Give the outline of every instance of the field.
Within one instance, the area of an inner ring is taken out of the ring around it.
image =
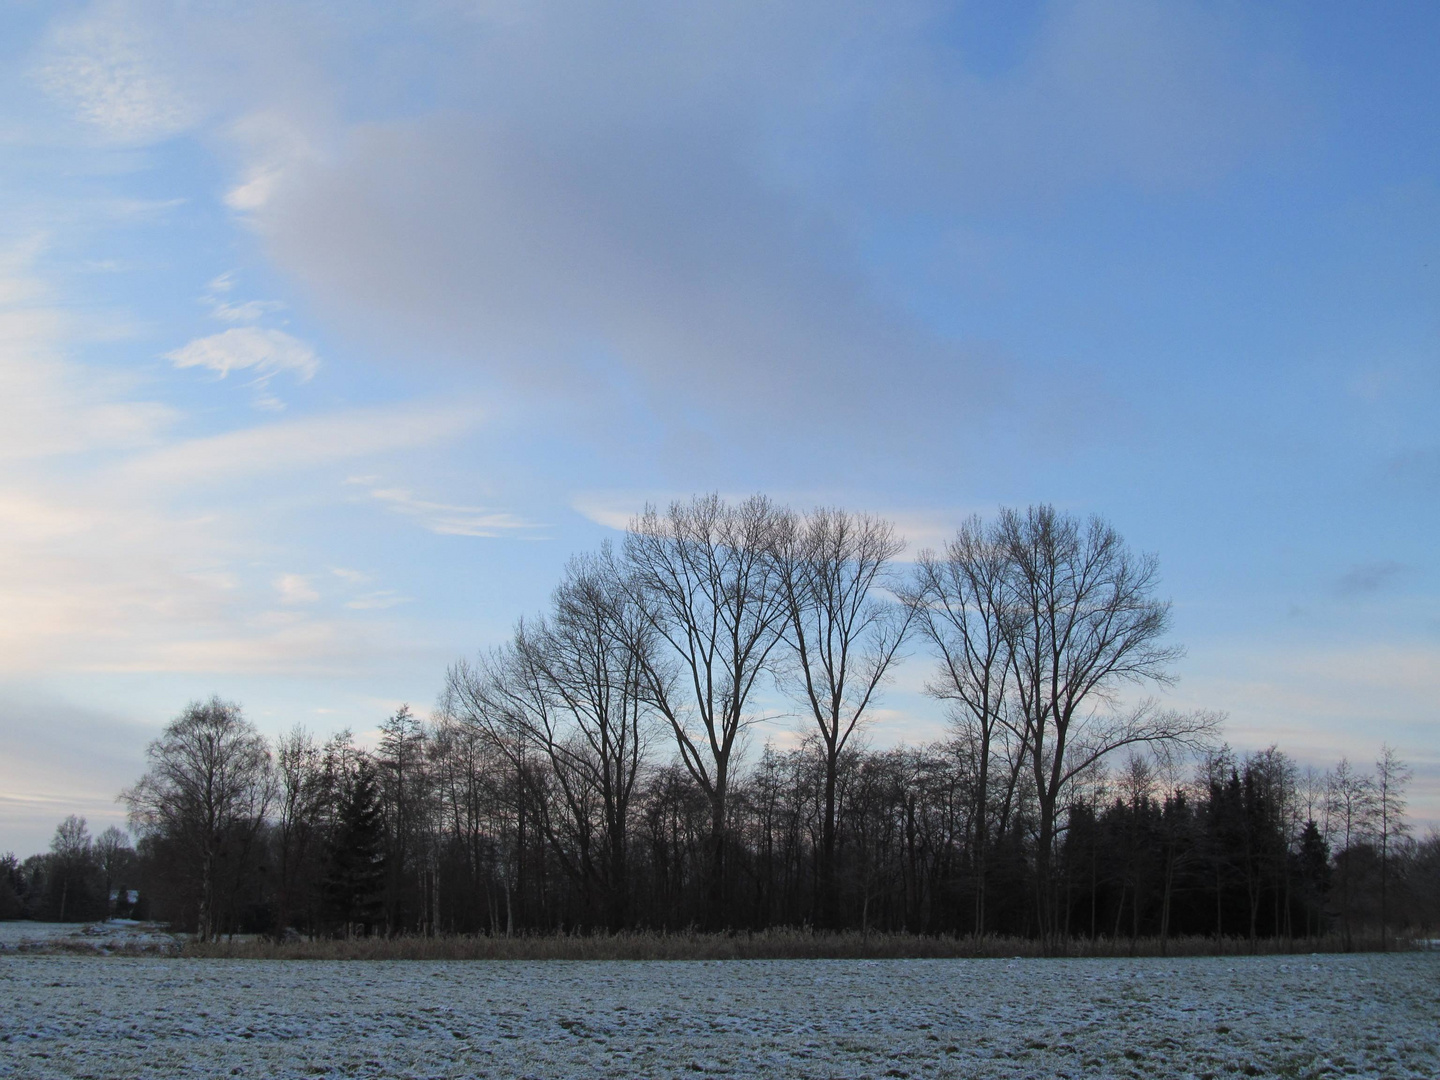
[[[629,1076],[926,1077],[1131,1076],[1440,1077],[1440,953],[1145,959],[805,960],[694,962],[555,961],[537,962],[309,961],[0,955],[0,1076],[131,1077],[506,1077]]]
[[[106,955],[114,953],[151,954],[172,953],[180,951],[184,940],[182,936],[169,933],[157,924],[115,919],[106,921],[86,924],[21,921],[0,921],[0,955],[10,952],[30,952],[96,954]]]

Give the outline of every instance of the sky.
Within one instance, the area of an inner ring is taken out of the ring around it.
[[[233,699],[262,730],[371,731],[402,702],[428,711],[452,662],[500,642],[518,616],[541,609],[569,557],[613,539],[642,505],[712,491],[887,514],[915,551],[940,544],[966,515],[1037,503],[1110,520],[1136,550],[1157,554],[1182,659],[1169,705],[1223,711],[1237,751],[1277,744],[1304,766],[1373,762],[1387,742],[1412,766],[1416,825],[1440,821],[1440,139],[1440,8],[1428,3],[850,2],[617,3],[485,2],[10,3],[0,10],[0,850],[40,851],[64,814],[84,813],[95,831],[124,819],[114,796],[142,773],[144,745],[195,697]],[[899,671],[867,736],[876,745],[938,737],[944,718],[921,692],[931,664],[917,648]]]

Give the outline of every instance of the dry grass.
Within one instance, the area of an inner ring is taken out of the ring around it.
[[[644,932],[584,935],[463,936],[326,939],[278,942],[262,939],[185,943],[181,955],[194,958],[334,960],[670,960],[952,958],[1183,956],[1194,956],[1344,952],[1339,936],[1293,941],[1261,940],[1253,950],[1246,939],[1172,938],[1163,947],[1159,938],[1070,940],[1047,952],[1039,942],[1030,939],[949,937],[883,933],[822,933],[799,929],[779,928],[752,933]],[[1354,940],[1353,951],[1378,951],[1379,937]],[[1415,949],[1416,943],[1392,940],[1393,950]]]

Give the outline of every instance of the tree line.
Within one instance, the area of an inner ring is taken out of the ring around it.
[[[1218,715],[1170,710],[1137,692],[1170,684],[1181,650],[1166,641],[1170,605],[1157,597],[1157,560],[1133,553],[1111,526],[1040,506],[967,521],[945,547],[902,568],[893,524],[834,508],[799,514],[759,496],[733,503],[708,495],[637,516],[620,543],[573,559],[542,615],[520,621],[506,643],[450,668],[435,710],[425,721],[402,707],[366,750],[347,731],[322,742],[300,728],[270,743],[226,701],[192,703],[148,749],[149,771],[123,795],[138,842],[100,887],[96,847],[73,818],[49,855],[3,864],[0,907],[56,916],[54,894],[109,898],[120,866],[139,887],[145,912],[211,937],[240,930],[321,935],[479,933],[789,926],[977,935],[1302,937],[1428,925],[1435,920],[1440,841],[1409,837],[1403,809],[1407,770],[1387,749],[1372,777],[1343,762],[1323,778],[1303,771],[1276,749],[1239,758],[1220,744]],[[932,744],[876,751],[862,740],[897,664],[915,652],[929,657],[928,693],[946,704],[949,736]],[[746,731],[779,712],[798,718],[797,740],[745,754]]]

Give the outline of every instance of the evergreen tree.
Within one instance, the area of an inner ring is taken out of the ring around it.
[[[384,822],[378,782],[373,765],[363,756],[344,790],[336,827],[329,846],[329,865],[324,884],[325,907],[331,922],[350,936],[358,925],[362,935],[367,936],[383,921],[386,872]]]
[[[1306,937],[1317,935],[1323,932],[1323,913],[1325,897],[1330,888],[1330,855],[1329,846],[1314,820],[1309,819],[1301,834],[1297,859],[1302,892],[1305,904]]]
[[[19,861],[13,853],[7,853],[0,857],[0,920],[21,919],[26,913],[23,898],[25,891],[25,880]]]

